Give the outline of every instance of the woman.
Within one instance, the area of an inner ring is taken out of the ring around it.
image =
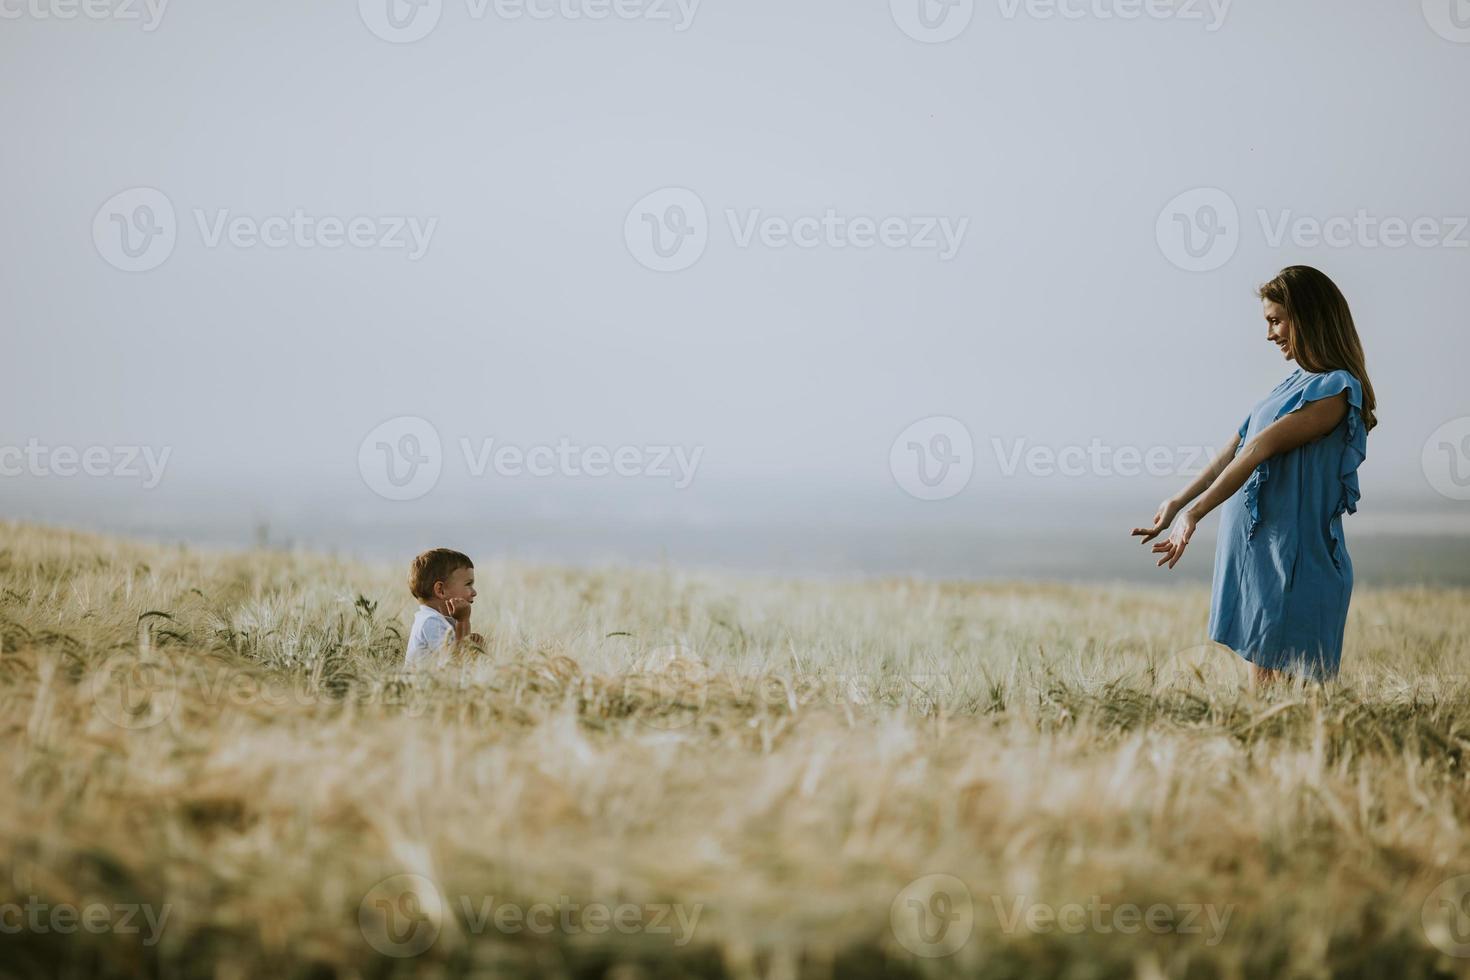
[[[1151,526],[1132,530],[1145,544],[1173,525],[1167,537],[1152,549],[1171,570],[1179,562],[1199,521],[1223,503],[1215,562],[1209,630],[1211,639],[1229,646],[1250,663],[1252,685],[1275,680],[1284,673],[1324,680],[1337,676],[1347,611],[1353,586],[1353,567],[1343,538],[1342,513],[1354,513],[1360,495],[1357,470],[1366,455],[1366,433],[1377,425],[1374,393],[1366,372],[1362,347],[1346,300],[1328,276],[1308,266],[1291,266],[1260,288],[1268,339],[1299,367],[1258,403],[1210,467],[1177,496],[1161,504]]]

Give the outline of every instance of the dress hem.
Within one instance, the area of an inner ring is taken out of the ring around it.
[[[1313,667],[1311,661],[1301,658],[1279,658],[1279,663],[1267,664],[1261,663],[1251,654],[1224,640],[1212,637],[1212,641],[1227,648],[1247,663],[1269,670],[1280,671],[1293,676],[1302,676],[1320,683],[1336,679],[1339,668],[1328,669],[1324,664],[1319,667]]]

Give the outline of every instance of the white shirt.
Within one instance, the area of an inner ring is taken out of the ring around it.
[[[433,654],[453,645],[456,638],[455,624],[449,617],[426,605],[420,605],[413,622],[405,656],[407,666],[412,666],[425,661]]]

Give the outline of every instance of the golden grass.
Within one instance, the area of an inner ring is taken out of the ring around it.
[[[10,525],[0,555],[0,692],[7,750],[0,809],[6,867],[0,971],[207,976],[1091,976],[1426,975],[1464,972],[1470,944],[1458,875],[1470,873],[1463,750],[1469,746],[1470,592],[1426,589],[1359,590],[1338,684],[1251,693],[1240,660],[1204,640],[1208,596],[1200,589],[753,580],[673,572],[569,571],[489,563],[478,568],[476,626],[489,640],[488,654],[432,672],[404,673],[400,660],[411,605],[400,569],[282,553],[214,554]],[[60,931],[51,910],[101,904],[97,930]],[[1141,926],[1118,906],[1165,910]],[[599,930],[597,908],[628,916]],[[40,907],[41,925],[8,928]]]

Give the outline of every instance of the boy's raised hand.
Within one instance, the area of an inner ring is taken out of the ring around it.
[[[446,598],[446,614],[457,621],[468,622],[471,616],[472,606],[471,601],[461,598]]]

